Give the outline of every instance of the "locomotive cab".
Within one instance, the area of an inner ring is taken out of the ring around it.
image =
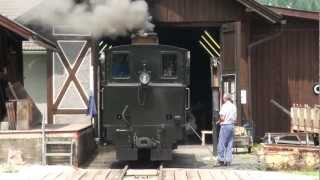
[[[148,155],[150,160],[172,160],[172,149],[174,145],[183,138],[186,120],[190,106],[189,75],[190,64],[189,59],[190,53],[185,49],[164,45],[158,45],[156,37],[151,36],[151,39],[133,40],[134,44],[114,47],[106,51],[105,76],[105,83],[103,93],[103,117],[102,121],[106,134],[106,139],[114,143],[116,147],[116,155],[118,160],[137,160],[143,155]]]

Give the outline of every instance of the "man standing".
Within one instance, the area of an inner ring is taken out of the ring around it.
[[[236,106],[232,103],[232,99],[231,95],[227,94],[226,93],[223,97],[223,101],[224,103],[221,108],[220,113],[220,118],[218,122],[216,123],[220,123],[221,129],[220,129],[218,145],[217,149],[218,153],[218,161],[219,165],[223,165],[228,166],[231,164],[232,158],[233,137],[234,133],[234,124],[237,118],[237,113]]]

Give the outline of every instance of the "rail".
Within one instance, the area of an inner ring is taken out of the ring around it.
[[[161,180],[164,178],[163,173],[163,163],[161,163],[159,167],[159,168],[155,169],[157,170],[151,169],[131,169],[130,170],[129,165],[124,165],[126,166],[122,169],[120,174],[118,180],[121,180],[132,179],[132,177],[135,179],[154,179]]]

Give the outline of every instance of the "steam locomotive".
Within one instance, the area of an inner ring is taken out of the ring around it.
[[[183,138],[186,121],[190,107],[190,91],[188,87],[189,83],[190,65],[190,53],[185,49],[172,46],[158,44],[158,39],[155,33],[142,36],[135,36],[132,40],[132,44],[114,47],[106,51],[105,74],[105,81],[103,97],[103,113],[102,124],[106,133],[106,139],[114,143],[116,148],[116,159],[122,161],[133,161],[141,159],[147,159],[153,161],[172,160],[172,150],[175,146],[177,142]]]

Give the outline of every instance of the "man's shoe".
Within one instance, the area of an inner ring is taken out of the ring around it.
[[[224,166],[224,162],[222,161],[218,161],[217,165],[220,166]]]
[[[231,162],[226,162],[225,161],[224,166],[231,166]]]

